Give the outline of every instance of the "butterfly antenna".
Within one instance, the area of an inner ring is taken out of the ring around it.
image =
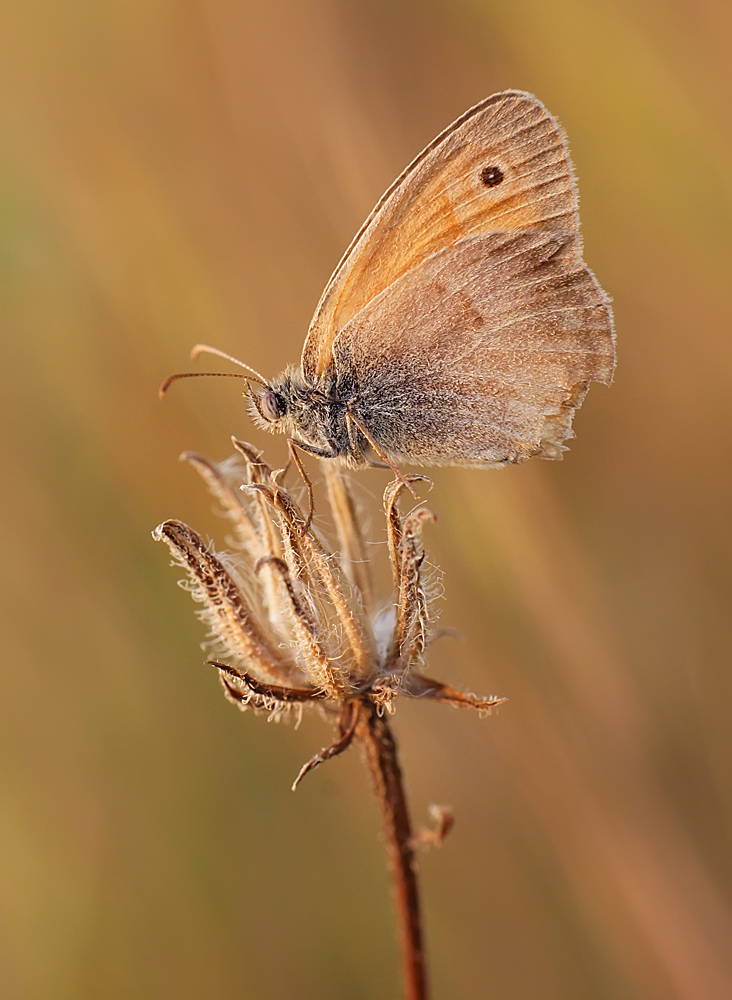
[[[169,376],[159,388],[159,398],[163,399],[172,383],[183,378],[198,377],[231,377],[243,379],[249,381],[249,377],[245,375],[237,373],[207,372],[196,372],[192,373],[179,373]]]
[[[195,360],[203,353],[211,354],[220,357],[233,363],[252,373],[263,386],[269,386],[268,381],[258,372],[250,366],[242,362],[236,358],[214,347],[202,344],[196,344],[191,352],[191,359]]]

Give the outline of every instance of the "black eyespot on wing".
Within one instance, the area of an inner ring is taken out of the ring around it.
[[[481,181],[488,187],[494,187],[500,184],[504,180],[504,175],[500,168],[497,165],[485,166],[481,172]]]

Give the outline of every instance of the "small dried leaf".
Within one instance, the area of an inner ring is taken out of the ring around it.
[[[455,821],[452,807],[447,805],[439,805],[432,803],[428,810],[433,824],[433,828],[423,827],[412,837],[412,846],[416,848],[422,847],[441,846],[444,840],[454,826]]]
[[[266,562],[273,566],[280,574],[290,606],[293,627],[298,643],[298,648],[303,658],[312,683],[331,697],[338,699],[353,688],[347,673],[329,655],[324,643],[324,638],[312,608],[301,599],[307,594],[299,587],[300,593],[296,592],[295,585],[286,563],[282,560],[269,558],[261,561],[259,566]]]
[[[302,676],[295,663],[286,659],[268,640],[260,623],[232,578],[219,559],[210,551],[197,533],[181,521],[167,520],[154,530],[152,538],[166,542],[176,562],[185,568],[189,575],[192,596],[204,606],[203,615],[215,638],[233,659],[246,665],[250,672],[268,681],[281,682],[287,678]]]
[[[447,685],[419,674],[413,674],[404,680],[402,688],[403,693],[415,698],[424,698],[437,701],[457,707],[465,707],[474,709],[480,712],[490,713],[491,709],[507,701],[505,697],[490,696],[481,698],[470,693],[462,693]]]
[[[301,769],[291,787],[294,792],[303,777],[322,763],[344,752],[350,745],[354,737],[358,718],[358,706],[354,703],[345,703],[342,708],[339,720],[339,737],[330,745],[323,748],[305,763]]]
[[[250,708],[268,713],[271,719],[289,712],[294,708],[300,709],[304,703],[321,699],[321,693],[310,688],[294,688],[262,683],[247,673],[236,669],[227,664],[216,661],[205,661],[218,669],[221,681],[228,699],[243,710]]]
[[[357,613],[350,605],[344,593],[344,585],[332,565],[332,559],[311,529],[303,532],[302,527],[305,523],[290,497],[282,490],[258,486],[259,490],[278,513],[285,549],[285,559],[293,577],[305,583],[311,600],[317,603],[320,611],[319,617],[326,620],[335,617],[350,648],[352,664],[349,674],[361,679],[369,676],[374,660],[374,653],[367,639],[367,633]]]
[[[333,461],[325,464],[325,473],[329,502],[338,538],[338,547],[341,565],[348,580],[358,593],[361,604],[367,615],[372,615],[374,608],[373,583],[370,562],[367,555],[365,541],[348,480],[340,468]]]
[[[232,523],[238,543],[256,560],[263,556],[261,534],[254,523],[248,510],[244,507],[241,490],[233,488],[229,480],[223,473],[221,466],[196,453],[184,452],[180,457],[181,461],[185,461],[192,465],[201,476],[212,494],[222,505],[225,515]]]
[[[400,564],[397,615],[392,654],[394,664],[399,663],[405,672],[420,660],[427,645],[429,621],[429,605],[422,578],[422,567],[425,557],[421,536],[423,524],[435,516],[425,508],[420,508],[402,522],[399,555]]]
[[[399,593],[401,560],[401,548],[403,524],[403,519],[398,507],[398,500],[407,483],[425,482],[431,484],[431,480],[426,476],[416,475],[401,479],[397,479],[389,483],[384,492],[383,503],[387,521],[387,535],[390,559],[393,575],[395,592]]]

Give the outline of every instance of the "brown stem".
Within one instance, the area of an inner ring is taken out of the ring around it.
[[[400,931],[405,993],[406,1000],[428,1000],[428,990],[417,873],[416,869],[410,820],[395,740],[386,717],[378,714],[377,706],[363,701],[355,735],[363,748],[372,778],[375,792],[381,806],[389,863],[397,904],[397,914]]]

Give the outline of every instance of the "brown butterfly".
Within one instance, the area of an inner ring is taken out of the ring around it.
[[[558,124],[538,100],[525,92],[507,91],[489,97],[462,115],[421,152],[383,195],[346,252],[325,289],[309,329],[299,369],[290,368],[249,397],[252,415],[266,429],[287,434],[292,445],[318,457],[337,459],[351,467],[367,466],[369,445],[386,464],[497,466],[518,463],[533,456],[559,459],[571,434],[572,419],[593,380],[609,384],[614,370],[614,334],[610,301],[583,260],[575,184],[566,142]]]

